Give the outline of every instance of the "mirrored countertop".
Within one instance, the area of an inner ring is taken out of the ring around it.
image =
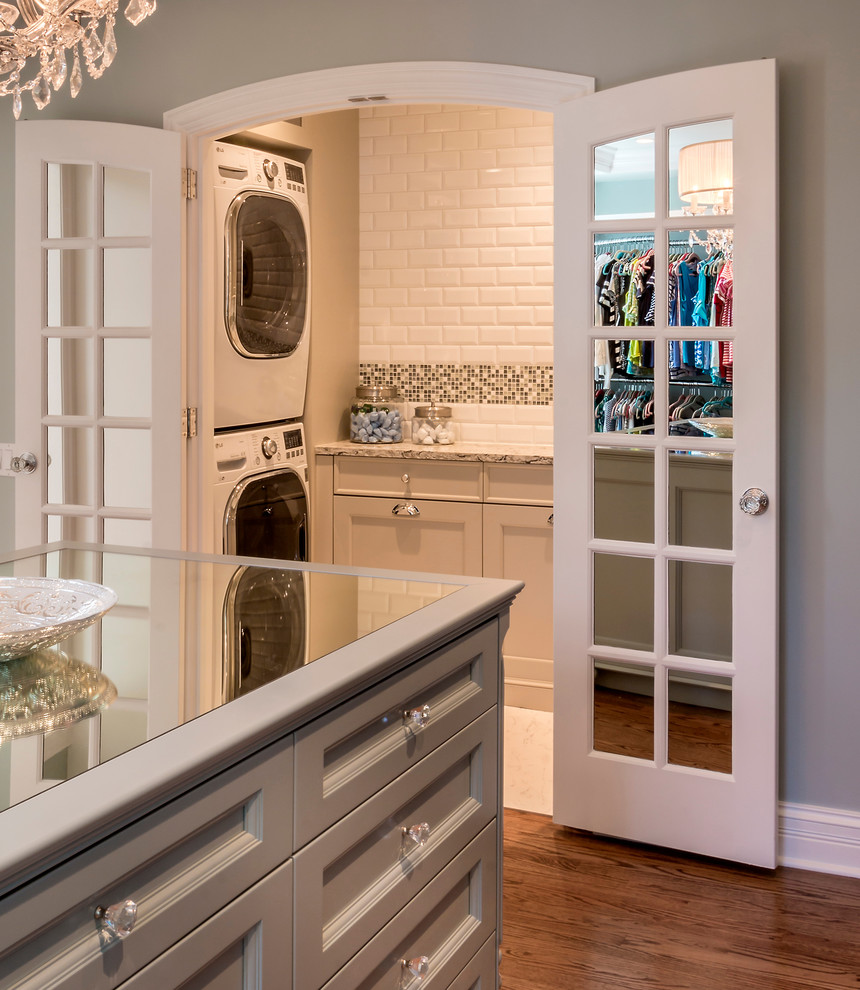
[[[116,592],[117,604],[91,625],[42,653],[35,678],[42,693],[34,702],[32,681],[18,688],[31,708],[44,708],[44,697],[60,697],[82,717],[65,717],[55,729],[20,724],[27,714],[8,700],[18,671],[5,662],[6,718],[18,724],[0,731],[0,812],[215,710],[233,705],[235,719],[253,719],[261,728],[279,718],[288,727],[291,714],[306,716],[324,708],[326,690],[335,701],[339,685],[367,677],[371,668],[415,640],[419,629],[455,627],[464,608],[473,610],[478,599],[440,606],[472,588],[497,603],[517,590],[511,582],[374,572],[196,555],[172,555],[140,550],[60,544],[0,560],[0,575],[18,578],[43,576],[99,583]],[[100,673],[98,686],[79,682],[82,663]],[[271,685],[290,679],[295,692],[272,693]],[[268,693],[266,705],[250,704],[245,696]],[[310,666],[320,669],[312,676],[294,674]],[[86,695],[69,701],[69,692],[77,689]],[[115,688],[115,695],[104,683],[105,677]],[[371,649],[357,649],[364,640]]]

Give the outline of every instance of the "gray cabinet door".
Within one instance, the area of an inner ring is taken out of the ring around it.
[[[124,990],[237,990],[290,990],[292,983],[292,862],[287,862],[269,875],[155,960],[123,985]]]

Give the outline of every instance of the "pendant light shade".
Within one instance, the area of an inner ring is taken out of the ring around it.
[[[678,185],[680,199],[690,203],[689,213],[705,212],[701,207],[712,206],[714,213],[732,213],[733,183],[733,169],[732,138],[688,145],[680,149],[678,163]]]

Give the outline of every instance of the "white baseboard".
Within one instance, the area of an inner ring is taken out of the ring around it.
[[[785,866],[847,876],[860,877],[860,813],[782,802],[779,807],[779,863]]]

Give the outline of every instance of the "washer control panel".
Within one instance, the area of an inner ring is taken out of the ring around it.
[[[305,454],[302,424],[284,425],[276,425],[238,432],[217,434],[214,439],[216,473],[219,481],[224,481],[237,472],[246,473],[280,464],[291,464],[297,468],[304,465]]]

